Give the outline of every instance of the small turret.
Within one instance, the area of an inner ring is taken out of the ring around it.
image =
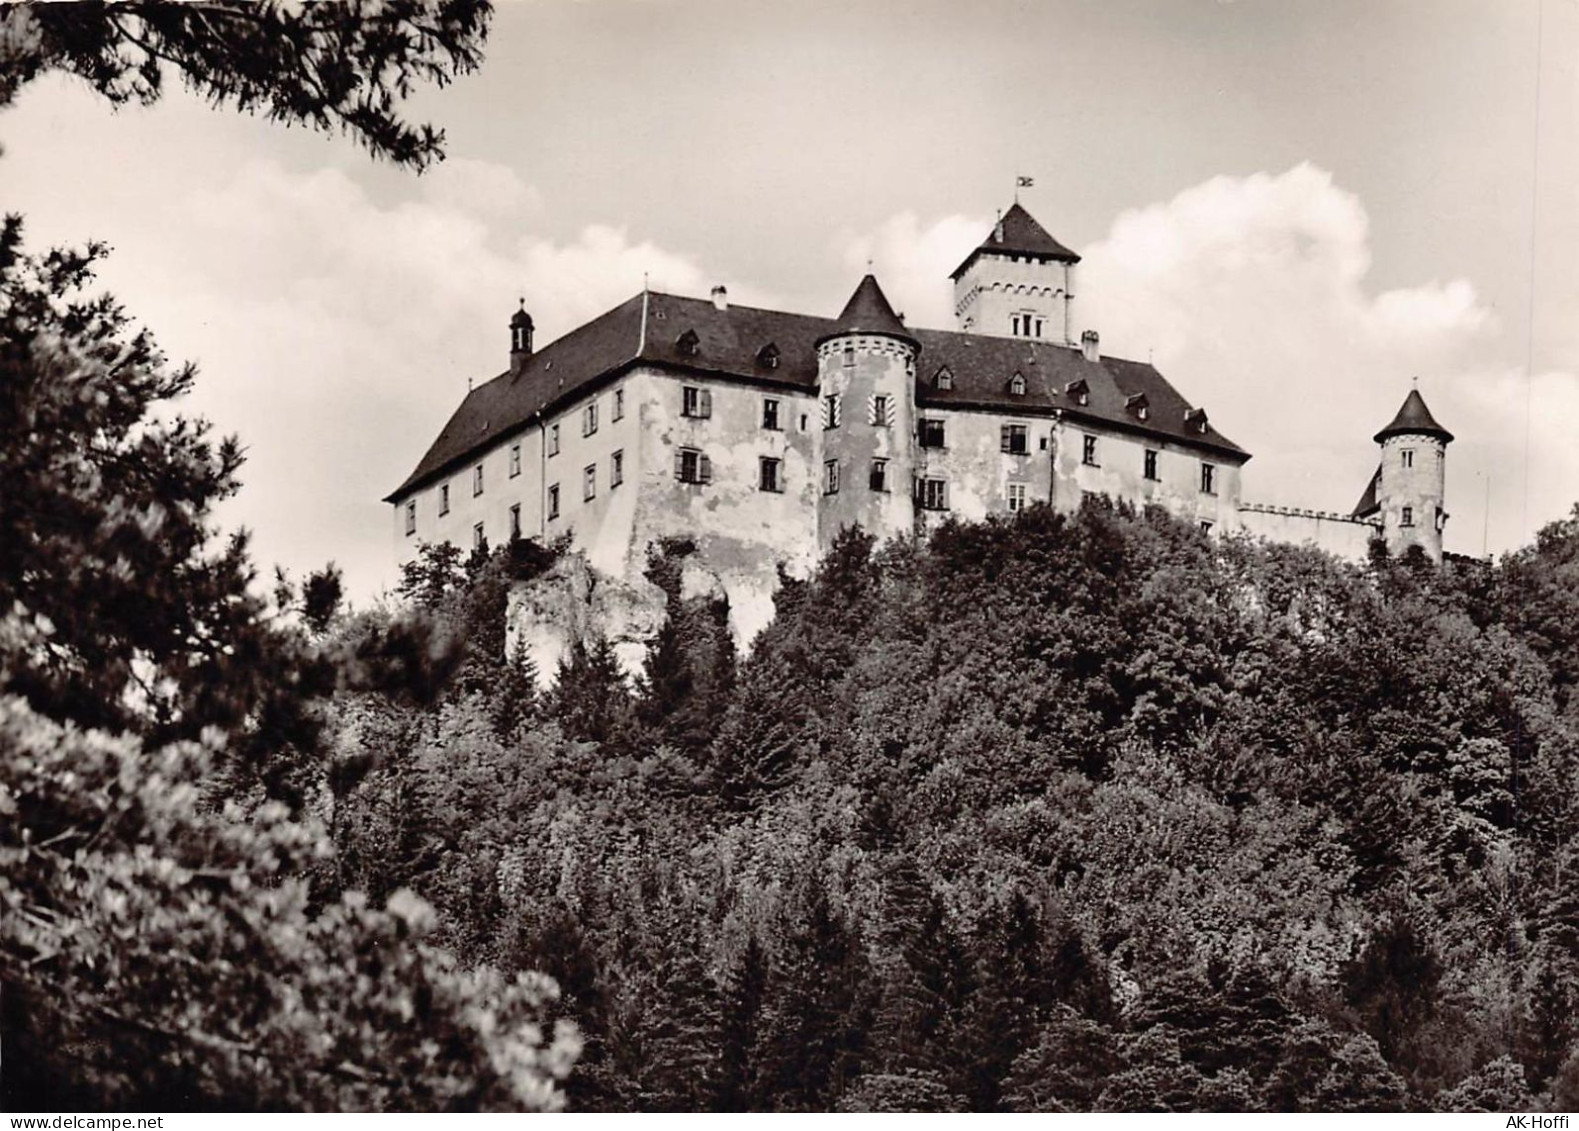
[[[1446,447],[1455,438],[1435,420],[1417,388],[1412,390],[1391,422],[1373,437],[1381,447],[1381,464],[1360,508],[1381,518],[1383,538],[1391,555],[1400,556],[1411,546],[1419,546],[1432,561],[1441,561],[1443,532],[1448,515],[1444,508]]]
[[[520,301],[520,307],[510,320],[511,339],[510,360],[510,369],[513,374],[518,374],[533,351],[533,336],[534,326],[532,318],[524,309],[524,296]]]
[[[859,526],[880,539],[914,532],[912,490],[915,468],[912,439],[915,429],[915,374],[920,345],[895,312],[872,274],[865,275],[836,321],[834,330],[817,341],[821,429],[815,434],[821,481],[818,514],[819,541],[824,552],[844,526]]]

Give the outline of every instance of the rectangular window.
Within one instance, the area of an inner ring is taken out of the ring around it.
[[[442,516],[448,514],[450,510],[450,484],[446,483],[440,486],[440,500],[438,513]]]
[[[711,414],[712,403],[710,390],[692,386],[683,386],[682,391],[682,415],[691,418],[709,418]]]
[[[839,394],[829,394],[823,398],[822,409],[822,425],[824,429],[834,429],[840,427],[842,416],[841,398]]]
[[[888,427],[892,425],[892,399],[887,395],[878,394],[871,397],[869,401],[869,423],[878,427]]]
[[[682,448],[676,451],[675,475],[681,482],[693,484],[706,484],[711,482],[712,475],[710,459],[698,449]]]
[[[1028,441],[1028,426],[1021,424],[1005,424],[1001,426],[1000,435],[1001,452],[1019,455],[1027,454],[1029,450]]]
[[[773,398],[764,398],[762,405],[762,427],[767,430],[778,431],[783,429],[780,420],[780,400]]]
[[[1412,468],[1413,464],[1413,451],[1410,449],[1402,449],[1401,454],[1402,467],[1407,468]]]
[[[1412,506],[1403,506],[1401,514],[1400,525],[1404,527],[1410,527],[1414,526]]]
[[[474,497],[482,494],[484,490],[484,466],[480,463],[474,467],[473,480],[473,493]]]
[[[584,501],[590,501],[596,497],[596,465],[589,465],[584,468],[583,479],[583,495]]]
[[[509,474],[512,478],[521,475],[521,444],[518,442],[511,446],[509,456]]]
[[[761,457],[759,461],[759,490],[767,492],[780,492],[784,491],[782,476],[782,462],[779,458]]]
[[[844,367],[854,367],[856,363],[856,354],[853,346],[845,346],[842,352],[842,359]]]
[[[932,510],[942,510],[947,509],[947,485],[945,480],[934,478],[922,478],[917,481],[917,490],[918,500],[923,509]]]
[[[835,460],[830,460],[825,462],[824,494],[833,494],[839,492],[840,482],[840,475],[839,462]]]
[[[1204,520],[1199,523],[1199,528],[1202,534],[1209,535],[1213,528],[1213,523],[1210,521]]]
[[[559,453],[560,447],[560,425],[556,423],[549,426],[548,433],[548,446],[547,455],[550,457],[555,456]]]
[[[521,537],[521,511],[520,504],[513,504],[509,510],[509,525],[510,537],[512,541],[518,541]]]
[[[1016,512],[1024,509],[1026,502],[1026,485],[1022,483],[1012,483],[1007,485],[1007,507],[1010,512]]]
[[[548,519],[553,520],[560,516],[560,488],[557,483],[548,488]]]
[[[484,547],[486,542],[484,524],[483,522],[479,522],[474,525],[473,532],[473,544],[474,550],[480,549]]]
[[[610,489],[617,487],[623,483],[623,450],[613,452],[610,458]]]
[[[1013,336],[1021,336],[1021,315],[1017,314],[1011,315],[1012,333]]]
[[[1097,437],[1092,435],[1084,435],[1083,440],[1083,446],[1082,461],[1085,466],[1099,466],[1097,458]]]
[[[1215,494],[1215,466],[1204,461],[1201,465],[1201,493],[1208,494]]]
[[[921,447],[941,449],[945,447],[945,424],[943,420],[935,419],[923,419],[920,423],[919,439]]]
[[[611,416],[611,420],[616,422],[622,420],[624,415],[624,391],[623,388],[614,390]]]
[[[594,400],[585,407],[583,414],[583,435],[588,436],[595,434],[598,428],[598,403]]]
[[[1150,480],[1158,480],[1158,452],[1154,450],[1146,450],[1144,454],[1144,478]]]
[[[872,460],[870,468],[869,483],[870,491],[885,492],[889,491],[888,482],[888,460],[883,458],[877,458]]]
[[[408,536],[414,535],[416,528],[416,504],[415,500],[411,500],[406,503],[405,510],[405,534]]]

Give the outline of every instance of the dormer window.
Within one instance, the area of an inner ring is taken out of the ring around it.
[[[1185,423],[1187,428],[1200,434],[1205,434],[1208,430],[1208,422],[1206,413],[1204,409],[1189,409],[1185,414]]]
[[[1148,419],[1149,413],[1149,403],[1145,393],[1137,393],[1127,397],[1125,403],[1126,410],[1142,421]]]
[[[688,329],[676,341],[676,349],[680,355],[688,357],[696,356],[699,352],[700,347],[699,338],[694,330]]]
[[[1066,384],[1064,391],[1066,396],[1072,399],[1077,404],[1083,406],[1089,405],[1089,385],[1083,378]]]
[[[1012,396],[1025,396],[1027,387],[1026,381],[1021,373],[1016,372],[1011,379],[1009,383],[1009,391]]]
[[[935,375],[934,384],[936,389],[943,391],[953,390],[953,375],[950,369],[946,366],[939,368]]]
[[[776,344],[769,342],[758,351],[756,358],[758,364],[765,368],[774,369],[778,367],[780,354]]]

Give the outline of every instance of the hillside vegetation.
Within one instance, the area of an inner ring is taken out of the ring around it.
[[[326,893],[414,891],[437,910],[432,938],[469,963],[550,973],[586,1043],[565,1091],[576,1109],[960,1110],[1573,1109],[1579,1098],[1579,512],[1497,566],[1377,560],[1362,570],[1300,548],[1208,539],[1165,516],[1092,503],[1072,517],[1042,507],[881,549],[848,532],[810,580],[783,579],[775,618],[743,660],[734,655],[721,605],[679,599],[677,543],[654,556],[651,576],[670,594],[668,619],[634,688],[623,682],[606,644],[579,649],[544,696],[501,646],[504,592],[551,556],[522,543],[462,567],[453,554],[429,554],[408,576],[410,595],[464,645],[447,686],[431,703],[370,689],[336,694],[318,795],[337,853],[318,880]],[[348,654],[378,653],[393,621],[381,612],[342,622],[334,636]]]

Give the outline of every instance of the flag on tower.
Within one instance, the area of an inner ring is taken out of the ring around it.
[[[1017,187],[1029,188],[1034,186],[1034,182],[1032,177],[1024,176],[1017,176]]]

